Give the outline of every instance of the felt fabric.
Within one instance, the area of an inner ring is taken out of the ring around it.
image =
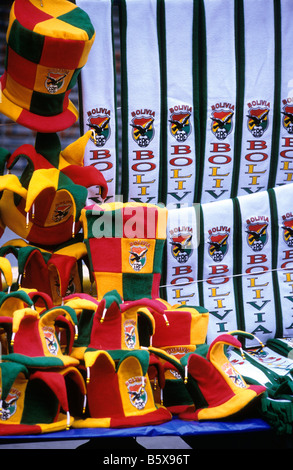
[[[274,4],[273,0],[261,0],[257,2],[251,0],[239,2],[238,8],[239,12],[238,19],[238,43],[240,47],[239,56],[239,77],[237,93],[241,102],[239,116],[236,154],[238,171],[235,195],[245,195],[268,189],[272,146],[272,131],[274,123],[275,66]],[[255,40],[256,30],[259,41]],[[266,51],[265,56],[262,51]]]
[[[80,219],[83,227],[84,239],[87,249],[91,271],[94,276],[97,289],[97,297],[100,301],[106,292],[116,289],[123,300],[134,300],[145,297],[150,298],[159,298],[159,286],[161,277],[163,250],[166,237],[167,210],[156,205],[135,203],[109,203],[85,207],[82,211]]]
[[[70,91],[75,84],[81,69],[86,63],[90,49],[95,37],[95,32],[88,16],[85,12],[67,0],[49,0],[45,3],[22,0],[15,0],[11,9],[7,34],[7,45],[5,71],[1,79],[2,99],[0,105],[0,111],[14,121],[23,126],[42,132],[55,132],[66,129],[75,123],[78,117],[78,111],[69,99]]]
[[[201,57],[201,77],[202,90],[200,94],[201,114],[201,151],[200,155],[201,173],[201,182],[199,190],[198,202],[207,203],[232,197],[232,181],[234,166],[234,145],[236,105],[236,46],[235,33],[237,17],[235,10],[237,2],[231,1],[227,3],[222,0],[211,1],[202,0],[200,11],[200,26],[199,53]]]
[[[293,109],[292,100],[292,84],[291,67],[292,57],[290,53],[290,44],[292,40],[292,31],[290,27],[290,21],[293,11],[293,4],[288,0],[283,0],[279,2],[275,2],[275,29],[276,65],[275,69],[276,77],[276,84],[275,88],[276,98],[275,111],[274,130],[275,134],[273,151],[275,157],[272,161],[271,170],[271,180],[270,187],[292,183],[293,172],[291,147],[292,149],[292,113]]]
[[[87,191],[86,187],[73,183],[71,179],[56,167],[40,169],[34,171],[29,181],[27,189],[21,184],[16,175],[6,175],[0,178],[0,183],[3,193],[0,202],[0,209],[2,218],[7,227],[19,236],[33,244],[45,245],[57,245],[65,242],[69,240],[77,234],[81,228],[79,220],[81,210],[85,204],[87,196]]]
[[[102,200],[106,199],[108,188],[107,183],[102,173],[96,167],[85,165],[85,149],[91,134],[89,130],[86,134],[70,144],[62,150],[59,136],[55,133],[46,134],[38,132],[36,136],[35,145],[27,144],[23,144],[4,160],[2,160],[3,174],[5,166],[9,173],[17,169],[20,182],[26,189],[35,170],[56,168],[69,178],[76,184],[87,187],[88,193],[88,198],[96,195]],[[20,161],[20,168],[16,167]]]
[[[199,137],[198,127],[199,123],[198,107],[196,105],[198,89],[197,85],[197,66],[194,39],[194,31],[196,31],[198,18],[196,4],[187,0],[180,2],[173,0],[163,0],[160,4],[162,20],[159,27],[160,37],[160,49],[162,73],[162,86],[163,94],[162,98],[163,118],[162,122],[163,126],[162,135],[166,140],[164,151],[162,155],[162,165],[165,169],[162,173],[165,179],[164,188],[161,199],[169,208],[175,204],[192,204],[195,199],[196,189],[198,178],[198,161],[197,148]]]
[[[164,281],[165,287],[160,290],[161,297],[165,296],[167,300],[170,304],[195,305],[200,305],[199,301],[198,280],[198,246],[200,242],[200,218],[199,205],[195,205],[191,207],[181,207],[177,209],[169,209],[167,223],[166,248],[165,252],[166,268],[164,275]]]
[[[291,239],[293,217],[290,205],[290,201],[293,193],[293,184],[286,184],[271,189],[268,191],[270,199],[273,224],[273,229],[272,233],[273,241],[273,248],[272,257],[274,273],[277,279],[278,289],[276,292],[276,312],[278,323],[277,337],[292,336],[292,309],[291,305],[292,293],[290,280],[293,275],[293,267],[291,263],[292,247],[293,243]]]
[[[109,427],[118,428],[138,426],[152,424],[159,424],[170,420],[172,415],[166,408],[157,406],[154,401],[153,394],[147,371],[149,363],[149,353],[146,351],[139,351],[127,354],[117,365],[106,351],[98,351],[95,353],[89,353],[85,355],[85,362],[89,372],[87,381],[88,415],[83,419],[74,421],[73,428],[94,427]]]
[[[76,333],[75,326],[77,322],[75,311],[69,307],[62,307],[54,307],[40,314],[38,311],[28,307],[14,311],[12,322],[12,334],[11,343],[13,347],[13,352],[7,355],[3,356],[3,359],[26,365],[28,367],[39,368],[75,366],[79,364],[78,360],[62,352],[56,333],[56,326],[58,321],[62,325],[68,322],[72,324],[71,333],[71,344]]]
[[[195,410],[185,411],[178,416],[182,419],[197,420],[218,419],[233,415],[244,408],[261,394],[265,392],[266,388],[260,385],[248,385],[240,374],[235,369],[228,359],[225,353],[225,347],[230,344],[239,349],[242,345],[237,339],[228,334],[218,335],[218,338],[212,342],[208,349],[206,356],[194,353],[184,357],[181,362],[188,365],[188,370],[189,378],[187,384],[187,389],[189,382],[196,382],[197,387],[190,391],[194,398]]]
[[[73,418],[70,414],[71,411],[82,413],[82,408],[86,392],[86,388],[81,374],[77,369],[68,367],[62,371],[39,371],[31,372],[23,365],[11,362],[0,363],[0,389],[1,393],[0,422],[0,435],[14,435],[39,434],[69,429],[73,422]],[[75,403],[74,408],[70,408],[72,403]],[[72,398],[74,394],[74,401]]]
[[[236,230],[237,237],[235,242],[237,247],[237,273],[241,274],[237,279],[237,287],[239,290],[239,306],[242,326],[237,327],[256,336],[265,344],[268,339],[275,337],[277,330],[275,287],[275,280],[272,270],[272,256],[274,248],[272,240],[272,219],[270,209],[269,198],[267,190],[253,195],[241,196],[235,199],[235,204],[238,222]],[[255,345],[252,340],[251,346]]]
[[[85,244],[80,241],[75,241],[67,243],[62,246],[56,247],[52,252],[29,244],[22,240],[12,240],[1,246],[0,251],[2,256],[14,253],[17,261],[18,275],[18,282],[19,286],[30,289],[36,289],[49,295],[54,305],[61,305],[62,299],[66,296],[75,292],[81,292],[83,289],[83,276],[82,263],[87,257],[87,252]]]
[[[108,184],[108,194],[106,202],[112,202],[117,193],[118,185],[118,158],[116,94],[116,75],[114,61],[114,49],[112,23],[112,0],[95,1],[91,0],[75,0],[76,5],[84,10],[90,17],[96,33],[95,41],[93,45],[86,65],[80,73],[80,108],[81,130],[82,134],[91,129],[91,136],[86,145],[85,149],[84,162],[85,166],[92,165],[101,171]],[[89,203],[102,203],[101,199],[95,195]]]
[[[158,38],[158,9],[157,0],[124,0],[120,2],[121,26],[121,69],[122,73],[121,88],[122,110],[122,153],[123,157],[122,190],[124,200],[145,203],[160,203],[161,127],[161,91],[160,60]]]
[[[208,345],[220,334],[239,328],[239,314],[236,281],[234,275],[236,271],[235,260],[235,243],[234,204],[232,199],[225,200],[201,205],[201,243],[199,249],[199,261],[200,273],[199,278],[204,280],[198,284],[201,294],[201,303],[209,312],[209,323],[207,335]]]

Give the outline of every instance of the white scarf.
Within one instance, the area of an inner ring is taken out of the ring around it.
[[[287,184],[270,190],[272,213],[274,220],[274,238],[273,255],[273,266],[276,270],[276,274],[278,282],[279,298],[279,306],[280,310],[278,318],[280,322],[279,333],[278,337],[291,337],[293,333],[293,231],[293,212],[292,208],[293,188],[293,184]]]
[[[243,320],[243,329],[248,332],[253,334],[257,337],[265,344],[268,339],[275,337],[276,331],[276,314],[272,267],[272,224],[268,192],[264,191],[256,194],[245,196],[240,196],[234,200],[239,209],[239,223],[237,235],[237,260],[239,264],[238,272],[242,274],[238,279],[239,297],[239,305],[242,310]],[[249,341],[249,346],[260,345],[257,342]]]
[[[293,114],[293,88],[292,65],[292,50],[291,52],[293,37],[292,23],[293,9],[293,2],[290,0],[281,0],[280,3],[280,49],[279,57],[280,63],[280,92],[279,101],[277,102],[280,121],[279,132],[278,158],[275,158],[276,163],[275,168],[275,180],[271,182],[273,187],[283,184],[290,184],[293,180],[293,122],[292,118]]]
[[[199,96],[203,97],[206,88],[206,96],[202,111],[204,129],[202,135],[204,143],[201,153],[202,176],[201,195],[198,202],[205,203],[225,199],[231,197],[234,158],[234,144],[236,101],[235,20],[234,1],[216,0],[203,0],[204,12],[201,21],[205,26],[206,34],[204,39],[206,44],[206,51],[203,50],[201,40],[199,44],[199,54],[205,54],[206,66],[206,81]]]
[[[197,73],[193,63],[193,34],[194,20],[193,3],[189,0],[163,0],[164,20],[161,46],[165,59],[165,67],[162,67],[165,72],[164,80],[166,84],[165,101],[166,105],[164,121],[166,140],[166,148],[164,158],[164,165],[166,165],[165,182],[166,189],[162,200],[169,208],[171,204],[190,204],[194,202],[197,177],[197,156],[195,139],[198,138],[198,109],[194,108],[193,99],[194,79],[193,74]]]
[[[199,225],[199,215],[198,206],[193,207],[189,207],[177,209],[172,209],[168,211],[167,229],[166,248],[167,252],[166,257],[166,299],[171,305],[178,304],[184,304],[197,307],[199,303],[197,277],[198,261]]]
[[[232,198],[227,200],[204,204],[201,206],[202,210],[202,218],[200,252],[201,279],[204,281],[199,284],[199,289],[202,290],[203,302],[204,307],[209,311],[209,322],[207,338],[209,344],[220,334],[225,333],[239,328],[236,297],[236,290],[234,287],[234,242],[234,207]]]
[[[160,172],[161,96],[160,63],[157,24],[157,0],[121,0],[122,38],[121,42],[122,94],[122,174],[123,195],[125,200],[146,203],[155,203],[160,202],[159,194],[160,188],[159,176]]]
[[[117,172],[118,164],[117,129],[116,93],[114,57],[112,35],[112,0],[76,0],[76,4],[88,14],[96,32],[96,36],[86,64],[80,73],[81,81],[80,90],[81,96],[80,109],[81,130],[83,134],[93,128],[93,134],[86,146],[84,157],[84,166],[93,165],[103,173],[108,185],[108,195],[105,202],[114,201],[118,185]],[[90,204],[101,202],[97,194],[92,195],[90,190],[89,196],[94,197],[86,202]]]
[[[239,170],[237,195],[245,195],[268,189],[269,174],[270,170],[272,137],[274,107],[275,71],[274,4],[274,0],[243,0],[244,16],[244,38],[239,42],[244,41],[244,69],[242,78],[244,95],[242,123],[242,137],[239,152]],[[238,94],[242,89],[238,88]]]

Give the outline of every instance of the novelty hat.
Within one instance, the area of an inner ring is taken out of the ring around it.
[[[87,248],[91,270],[94,276],[97,290],[97,297],[99,301],[110,290],[116,290],[124,301],[142,298],[154,298],[159,297],[159,288],[161,276],[163,252],[166,236],[167,209],[155,205],[139,203],[116,203],[97,204],[83,208],[80,219],[83,225],[84,239]]]
[[[74,184],[70,178],[55,167],[35,170],[28,184],[28,189],[23,186],[15,174],[10,174],[0,177],[0,191],[4,191],[0,200],[0,209],[2,220],[14,233],[33,244],[45,246],[50,245],[50,246],[65,243],[77,234],[81,228],[81,224],[79,221],[81,210],[85,204],[87,196],[87,191],[86,187],[80,185]]]
[[[30,308],[26,308],[15,311],[13,315],[12,332],[11,343],[13,347],[13,352],[8,355],[3,355],[3,359],[24,364],[28,367],[36,367],[40,368],[74,366],[79,364],[78,360],[67,355],[63,354],[56,333],[56,322],[67,327],[68,325],[68,320],[73,324],[72,335],[75,336],[77,332],[76,326],[77,322],[75,311],[69,307],[54,307],[41,314]]]
[[[18,263],[18,278],[19,286],[24,288],[35,289],[41,292],[46,293],[51,297],[54,305],[61,305],[63,297],[75,292],[81,292],[83,283],[83,273],[81,264],[84,257],[88,257],[85,243],[73,240],[56,249],[52,252],[29,244],[21,240],[12,240],[3,245],[0,249],[0,254],[3,255],[13,250]]]
[[[36,371],[31,374],[24,365],[11,362],[2,362],[0,366],[0,435],[16,435],[39,434],[69,429],[73,422],[72,414],[81,415],[85,405],[86,387],[81,374],[76,368],[70,367],[60,370]]]
[[[179,418],[186,420],[199,420],[220,419],[237,413],[259,396],[266,391],[266,387],[259,385],[248,385],[244,379],[229,361],[225,353],[225,347],[230,346],[240,349],[242,344],[234,337],[228,334],[224,334],[218,336],[209,346],[206,354],[201,355],[199,349],[195,352],[185,356],[181,359],[181,363],[188,369],[188,379],[186,386],[193,399],[195,408],[179,414]]]
[[[2,92],[2,99],[0,105],[0,112],[19,124],[34,130],[44,132],[57,132],[68,128],[74,124],[78,117],[78,112],[73,104],[69,99],[70,92],[77,80],[78,75],[86,62],[95,37],[95,31],[87,14],[73,3],[65,0],[47,0],[43,2],[32,0],[15,0],[11,8],[7,36],[7,47],[4,73],[0,80]]]
[[[76,419],[73,424],[73,428],[95,427],[118,428],[138,426],[154,425],[169,421],[172,417],[171,413],[164,407],[156,405],[153,398],[153,394],[149,378],[147,372],[149,365],[149,353],[144,350],[130,352],[119,361],[117,365],[108,352],[104,351],[100,351],[85,353],[85,362],[88,369],[87,388],[87,398],[88,408],[85,419],[80,420]]]

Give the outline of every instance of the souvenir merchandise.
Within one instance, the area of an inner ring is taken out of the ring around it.
[[[0,111],[18,124],[40,132],[57,132],[72,126],[78,118],[78,111],[69,99],[70,91],[75,84],[81,69],[86,63],[95,35],[94,29],[87,14],[71,2],[64,0],[49,0],[44,4],[30,0],[15,0],[11,8],[7,34],[7,46],[5,66],[5,71],[1,79],[2,99],[0,105]]]
[[[12,362],[2,362],[0,366],[0,435],[15,435],[40,434],[69,429],[74,420],[70,413],[82,412],[86,390],[83,378],[76,368],[68,367],[61,371],[47,370],[30,371],[25,365]]]

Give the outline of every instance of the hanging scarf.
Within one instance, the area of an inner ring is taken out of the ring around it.
[[[271,219],[268,192],[264,191],[253,195],[241,196],[235,199],[236,206],[239,211],[238,216],[237,237],[235,241],[237,250],[238,273],[242,275],[237,278],[239,291],[239,305],[242,312],[243,320],[243,325],[242,329],[255,335],[265,344],[268,339],[274,337],[276,333],[276,326],[274,286],[272,271],[272,252],[273,248],[272,241]],[[250,341],[250,346],[254,347],[254,341]]]
[[[289,184],[274,188],[269,190],[272,212],[272,216],[274,223],[274,229],[272,234],[274,238],[273,243],[273,266],[278,282],[278,302],[277,307],[279,326],[278,337],[287,336],[292,336],[293,326],[292,316],[293,300],[293,292],[292,288],[293,274],[293,265],[292,261],[293,251],[293,240],[292,235],[293,219],[292,206],[293,184]]]
[[[117,167],[118,161],[117,138],[117,122],[115,86],[114,48],[112,34],[112,0],[75,0],[77,5],[87,12],[96,30],[96,37],[86,67],[82,70],[80,85],[81,113],[80,113],[82,134],[91,129],[92,135],[87,144],[84,157],[84,165],[93,165],[103,173],[108,185],[108,193],[107,202],[113,201],[117,190]],[[87,204],[100,203],[102,199],[90,194]]]
[[[277,109],[278,127],[276,124],[276,130],[279,134],[277,143],[276,154],[279,158],[275,158],[275,166],[272,181],[272,186],[277,186],[281,184],[287,184],[293,181],[293,171],[292,154],[293,140],[292,136],[293,132],[293,122],[292,118],[293,110],[293,93],[292,70],[292,60],[291,47],[293,36],[291,22],[293,11],[293,3],[289,0],[283,0],[279,2],[280,7],[278,27],[278,45],[279,49],[276,57],[280,61],[276,66],[276,73],[278,73],[278,86],[277,90],[278,94]]]
[[[235,192],[236,195],[245,195],[268,189],[269,172],[270,168],[274,106],[275,47],[274,26],[274,0],[260,0],[256,2],[252,0],[243,0],[243,17],[239,15],[238,22],[239,31],[243,31],[243,36],[238,37],[238,43],[242,50],[243,57],[239,64],[240,76],[239,80],[238,95],[243,94],[243,112],[239,122],[237,155],[239,155],[239,166],[238,187]]]
[[[233,1],[227,2],[220,0],[212,1],[204,0],[201,21],[205,29],[200,45],[200,52],[204,54],[205,77],[203,79],[201,98],[202,102],[202,147],[201,151],[202,169],[202,184],[199,202],[206,203],[231,197],[231,187],[233,171],[234,135],[235,126],[236,86],[235,27],[235,9]]]
[[[168,205],[182,203],[192,204],[194,202],[197,177],[197,158],[196,141],[199,137],[198,118],[198,107],[193,105],[198,88],[194,85],[197,83],[197,58],[194,54],[194,24],[197,20],[194,4],[188,0],[179,2],[175,0],[162,0],[162,6],[164,19],[161,46],[164,57],[162,61],[163,77],[165,84],[165,92],[163,97],[164,113],[165,114],[163,124],[166,137],[166,147],[164,157],[164,164],[167,169],[164,173],[166,190],[162,201]]]
[[[123,170],[122,177],[123,195],[125,200],[146,203],[159,203],[160,142],[161,110],[161,92],[160,67],[157,22],[157,0],[122,0],[121,5],[121,35],[122,99],[122,140]]]
[[[209,344],[220,334],[239,328],[236,298],[236,290],[234,286],[234,246],[233,242],[234,236],[234,211],[232,198],[227,200],[204,204],[201,206],[202,214],[201,233],[200,256],[200,264],[201,274],[198,276],[204,281],[199,283],[199,288],[202,293],[202,304],[209,311],[210,315],[207,340]]]
[[[196,306],[199,305],[197,278],[198,260],[198,253],[197,253],[199,238],[199,225],[198,212],[195,206],[178,209],[173,209],[168,211],[166,249],[166,299],[171,305],[178,304],[176,303]]]

